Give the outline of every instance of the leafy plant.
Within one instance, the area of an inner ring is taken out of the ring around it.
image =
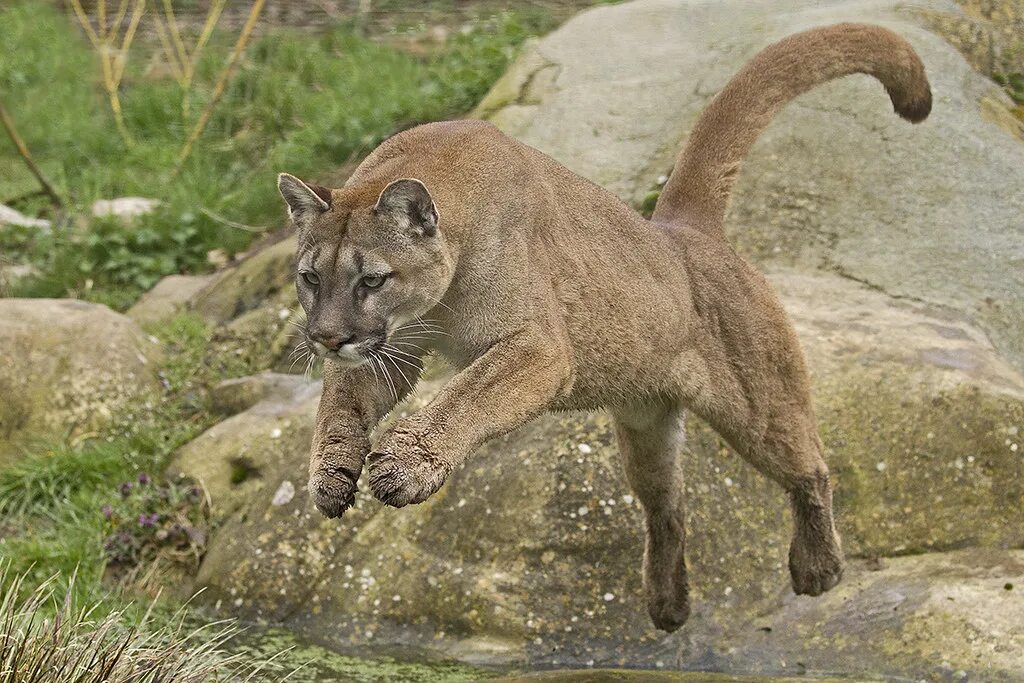
[[[1019,105],[1024,105],[1024,73],[1012,73],[1006,74],[1000,73],[996,73],[993,77],[996,82],[1001,85],[1015,102]]]
[[[107,523],[107,533],[103,546],[109,572],[121,577],[129,576],[152,565],[176,565],[190,573],[196,570],[205,552],[209,517],[208,501],[199,485],[190,481],[155,481],[143,471],[132,481],[122,482],[117,488],[117,495],[102,506],[101,512]]]

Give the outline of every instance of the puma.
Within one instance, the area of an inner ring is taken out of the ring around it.
[[[832,513],[832,489],[810,396],[808,372],[796,335],[769,283],[731,248],[722,229],[729,196],[742,161],[761,132],[789,100],[821,83],[859,71],[883,83],[899,116],[916,123],[928,117],[932,97],[921,61],[908,43],[883,27],[843,23],[793,35],[765,49],[731,80],[699,118],[649,221],[611,194],[483,121],[456,121],[421,125],[390,138],[369,155],[341,189],[326,189],[281,173],[279,187],[299,236],[296,285],[308,322],[303,337],[309,351],[324,360],[324,384],[312,445],[309,492],[321,514],[339,518],[352,503],[365,462],[372,495],[392,507],[423,502],[482,444],[548,411],[608,409],[613,415],[627,479],[645,509],[646,535],[643,574],[648,610],[655,626],[670,632],[684,623],[690,613],[684,552],[683,413],[689,410],[710,424],[738,453],[789,493],[795,528],[788,559],[793,588],[797,594],[817,595],[835,586],[843,573],[843,556]],[[459,370],[427,407],[394,423],[371,447],[368,433],[417,382],[426,353],[435,351]]]

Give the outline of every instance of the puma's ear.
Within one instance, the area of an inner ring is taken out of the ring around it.
[[[412,178],[404,178],[393,181],[382,191],[374,208],[374,213],[390,215],[402,225],[403,229],[410,229],[424,236],[432,236],[436,233],[440,215],[430,193],[422,181]]]
[[[330,207],[331,197],[330,190],[317,185],[306,184],[296,177],[286,173],[281,173],[278,177],[278,188],[288,207],[289,214],[298,227],[305,227],[316,217],[327,211]]]

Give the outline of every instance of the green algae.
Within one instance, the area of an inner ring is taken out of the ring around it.
[[[253,681],[277,682],[286,677],[292,683],[375,683],[379,682],[426,683],[454,683],[493,678],[497,673],[484,669],[446,660],[414,661],[400,656],[362,656],[342,654],[303,640],[285,629],[250,630],[233,640],[229,647],[232,651],[252,654],[254,661],[274,657],[273,665],[253,677]]]

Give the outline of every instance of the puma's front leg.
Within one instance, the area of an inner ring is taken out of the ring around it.
[[[338,518],[353,504],[359,478],[366,455],[370,449],[368,432],[394,405],[396,397],[383,388],[383,380],[367,366],[350,369],[340,367],[328,360],[324,368],[324,380],[322,397],[318,408],[311,450],[309,487],[310,495],[317,508],[325,517]]]
[[[387,504],[398,507],[421,502],[439,489],[453,469],[487,440],[516,428],[542,413],[551,402],[569,389],[572,379],[572,363],[565,347],[556,336],[531,326],[497,343],[449,382],[429,405],[419,412],[398,422],[383,436],[367,459],[370,486],[375,497]]]

